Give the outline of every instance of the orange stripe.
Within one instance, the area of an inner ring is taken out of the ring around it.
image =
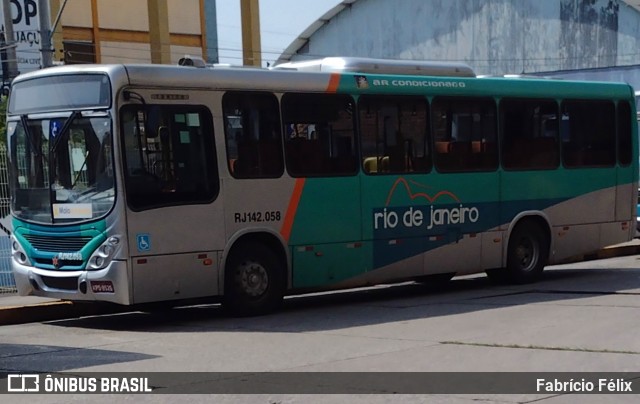
[[[336,93],[340,82],[341,76],[339,73],[332,73],[330,79],[329,84],[326,91],[329,93]]]
[[[295,217],[297,210],[302,194],[305,182],[305,178],[300,178],[296,180],[294,188],[288,207],[281,230],[281,234],[284,239],[288,242],[290,237]]]

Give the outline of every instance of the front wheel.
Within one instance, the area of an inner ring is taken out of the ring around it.
[[[227,261],[225,276],[225,288],[223,302],[224,307],[235,315],[248,316],[265,314],[274,310],[279,307],[282,301],[284,292],[284,265],[275,253],[265,245],[251,242],[234,247]]]
[[[540,225],[534,222],[523,222],[514,229],[509,239],[507,255],[507,266],[505,274],[508,280],[514,283],[529,283],[537,280],[540,276],[547,262],[549,251],[549,241],[548,237]]]

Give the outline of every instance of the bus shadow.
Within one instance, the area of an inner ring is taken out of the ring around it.
[[[2,364],[2,371],[16,373],[32,373],[69,371],[81,367],[88,367],[146,360],[157,358],[157,356],[138,353],[91,348],[55,346],[49,345],[31,345],[0,343],[0,360]]]
[[[484,276],[465,277],[455,279],[445,285],[433,286],[411,283],[395,285],[383,285],[369,288],[287,297],[281,310],[269,315],[257,317],[232,318],[218,305],[212,304],[184,307],[146,312],[128,312],[48,322],[49,325],[120,331],[164,332],[302,332],[323,331],[411,320],[454,315],[538,303],[548,303],[590,298],[602,295],[640,295],[640,269],[597,269],[585,263],[578,267],[546,270],[543,279],[536,283],[527,285],[496,285]]]

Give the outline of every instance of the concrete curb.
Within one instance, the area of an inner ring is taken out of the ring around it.
[[[62,316],[67,316],[71,317],[74,310],[73,303],[61,301],[59,302],[51,302],[20,306],[0,307],[0,325],[18,324],[32,322],[46,321],[59,318]]]
[[[631,244],[627,245],[617,246],[605,248],[597,252],[579,256],[569,258],[558,263],[559,264],[571,263],[604,259],[634,255],[640,255],[640,244]]]
[[[0,307],[0,326],[4,325],[19,324],[34,322],[50,321],[95,315],[116,313],[120,311],[125,307],[101,304],[74,303],[69,301],[52,301],[47,302],[17,306]]]
[[[18,306],[12,306],[2,307],[2,297],[0,297],[0,326],[5,325],[11,325],[35,322],[51,321],[96,315],[111,314],[128,311],[136,311],[136,307],[102,304],[98,303],[94,304],[90,303],[75,303],[67,301],[56,301]],[[634,255],[640,255],[640,243],[606,248],[595,253],[585,255],[576,257],[564,261],[561,263],[569,263],[604,259]]]

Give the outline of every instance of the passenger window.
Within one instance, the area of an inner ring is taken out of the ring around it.
[[[496,108],[494,99],[482,98],[462,98],[436,97],[432,104],[432,117],[433,121],[435,166],[441,172],[488,171],[496,170],[498,164],[497,136],[496,123]]]
[[[311,94],[289,93],[283,95],[281,102],[284,128],[286,162],[289,173],[294,177],[330,176],[353,175],[357,172],[357,154],[354,133],[354,104],[351,96],[335,94]]]
[[[282,149],[278,103],[276,98],[272,93],[249,92],[227,92],[223,98],[223,108],[226,138],[227,160],[230,172],[233,177],[241,179],[250,178],[276,178],[282,175],[284,167]]]
[[[428,172],[431,168],[431,156],[428,150],[428,129],[429,125],[427,100],[421,97],[363,96],[359,99],[359,115],[363,170],[369,174]]]
[[[169,105],[148,105],[128,105],[122,108],[121,113],[122,132],[125,158],[125,181],[127,189],[127,199],[130,207],[135,210],[142,210],[163,206],[202,203],[211,202],[218,194],[219,186],[213,130],[212,117],[208,109],[203,106]]]
[[[557,103],[552,100],[504,98],[500,104],[500,109],[503,132],[502,151],[503,158],[502,162],[504,169],[515,170],[528,170],[551,169],[557,168],[559,164],[559,150],[558,137],[559,131],[558,108]]]
[[[562,146],[562,154],[564,165],[568,167],[607,167],[615,165],[616,155],[616,140],[615,107],[613,102],[592,100],[571,100],[562,102],[562,119],[561,124]]]

